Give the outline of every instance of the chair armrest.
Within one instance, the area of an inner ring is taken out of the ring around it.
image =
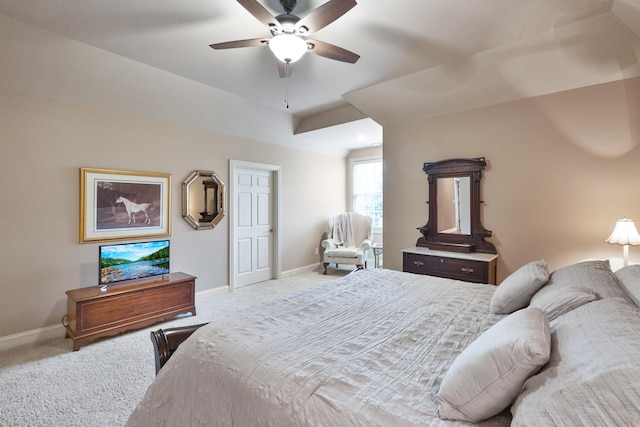
[[[371,249],[372,245],[371,240],[369,239],[365,239],[360,245],[360,250],[365,251]]]
[[[337,247],[337,246],[332,238],[328,238],[328,239],[323,240],[321,244],[325,249],[332,249]]]

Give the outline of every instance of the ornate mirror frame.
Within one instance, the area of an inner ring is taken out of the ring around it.
[[[211,171],[196,170],[182,183],[182,215],[186,222],[190,224],[195,230],[209,229],[213,228],[221,221],[225,214],[224,184],[215,172]]]
[[[480,218],[480,184],[482,177],[482,171],[486,165],[485,157],[479,158],[469,158],[451,159],[429,163],[424,163],[423,171],[428,175],[429,195],[429,219],[426,225],[418,228],[424,237],[418,239],[416,245],[420,247],[426,247],[431,249],[458,252],[472,252],[497,253],[494,244],[485,241],[485,238],[491,237],[492,232],[482,226]],[[442,178],[455,178],[458,177],[470,177],[469,201],[470,205],[470,234],[438,232],[438,190],[437,179]]]

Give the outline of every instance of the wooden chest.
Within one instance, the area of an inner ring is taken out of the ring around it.
[[[196,314],[195,303],[195,277],[182,273],[172,273],[164,280],[153,279],[145,281],[118,284],[110,286],[103,292],[99,286],[74,289],[66,292],[68,299],[66,325],[67,335],[72,338],[74,351],[98,338],[115,335],[128,330],[143,328],[157,322],[170,319],[180,314]]]

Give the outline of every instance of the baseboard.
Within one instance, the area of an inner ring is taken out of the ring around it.
[[[202,291],[196,292],[196,303],[200,299],[222,294],[229,293],[229,286],[224,286]],[[280,278],[289,277],[301,273],[311,271],[321,268],[321,264],[313,264],[281,272]]]
[[[312,264],[310,265],[309,265],[290,270],[284,271],[281,273],[281,277],[287,277],[295,275],[301,273],[315,270],[316,269],[321,268],[321,264]]]
[[[195,299],[197,305],[198,300],[200,300],[209,297],[222,294],[229,293],[229,287],[227,286],[222,286],[224,287],[219,287],[205,290],[196,292],[195,295]]]
[[[11,348],[23,345],[36,343],[64,336],[66,332],[65,327],[61,324],[26,331],[2,337],[0,337],[0,351]],[[198,300],[211,296],[230,292],[228,287],[221,287],[198,292],[195,293],[196,305]]]
[[[65,332],[65,328],[62,324],[21,332],[16,334],[0,337],[0,351],[6,349],[16,347],[22,345],[35,343],[64,336]],[[223,294],[229,292],[229,287],[224,286],[197,292],[195,293],[196,305],[199,300],[212,296]],[[286,277],[308,271],[312,271],[318,268],[319,264],[310,265],[290,270],[281,273],[281,277]]]
[[[16,347],[22,345],[35,343],[64,336],[65,332],[64,326],[60,324],[61,325],[55,325],[22,332],[16,334],[0,337],[0,351],[6,349]]]

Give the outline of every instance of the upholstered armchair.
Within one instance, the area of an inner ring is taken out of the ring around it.
[[[351,212],[333,216],[328,223],[327,234],[328,238],[322,241],[322,246],[324,247],[323,260],[324,273],[326,276],[329,264],[334,263],[337,268],[339,264],[355,264],[357,268],[366,267],[366,263],[368,255],[368,251],[371,247],[372,229],[372,218]]]

